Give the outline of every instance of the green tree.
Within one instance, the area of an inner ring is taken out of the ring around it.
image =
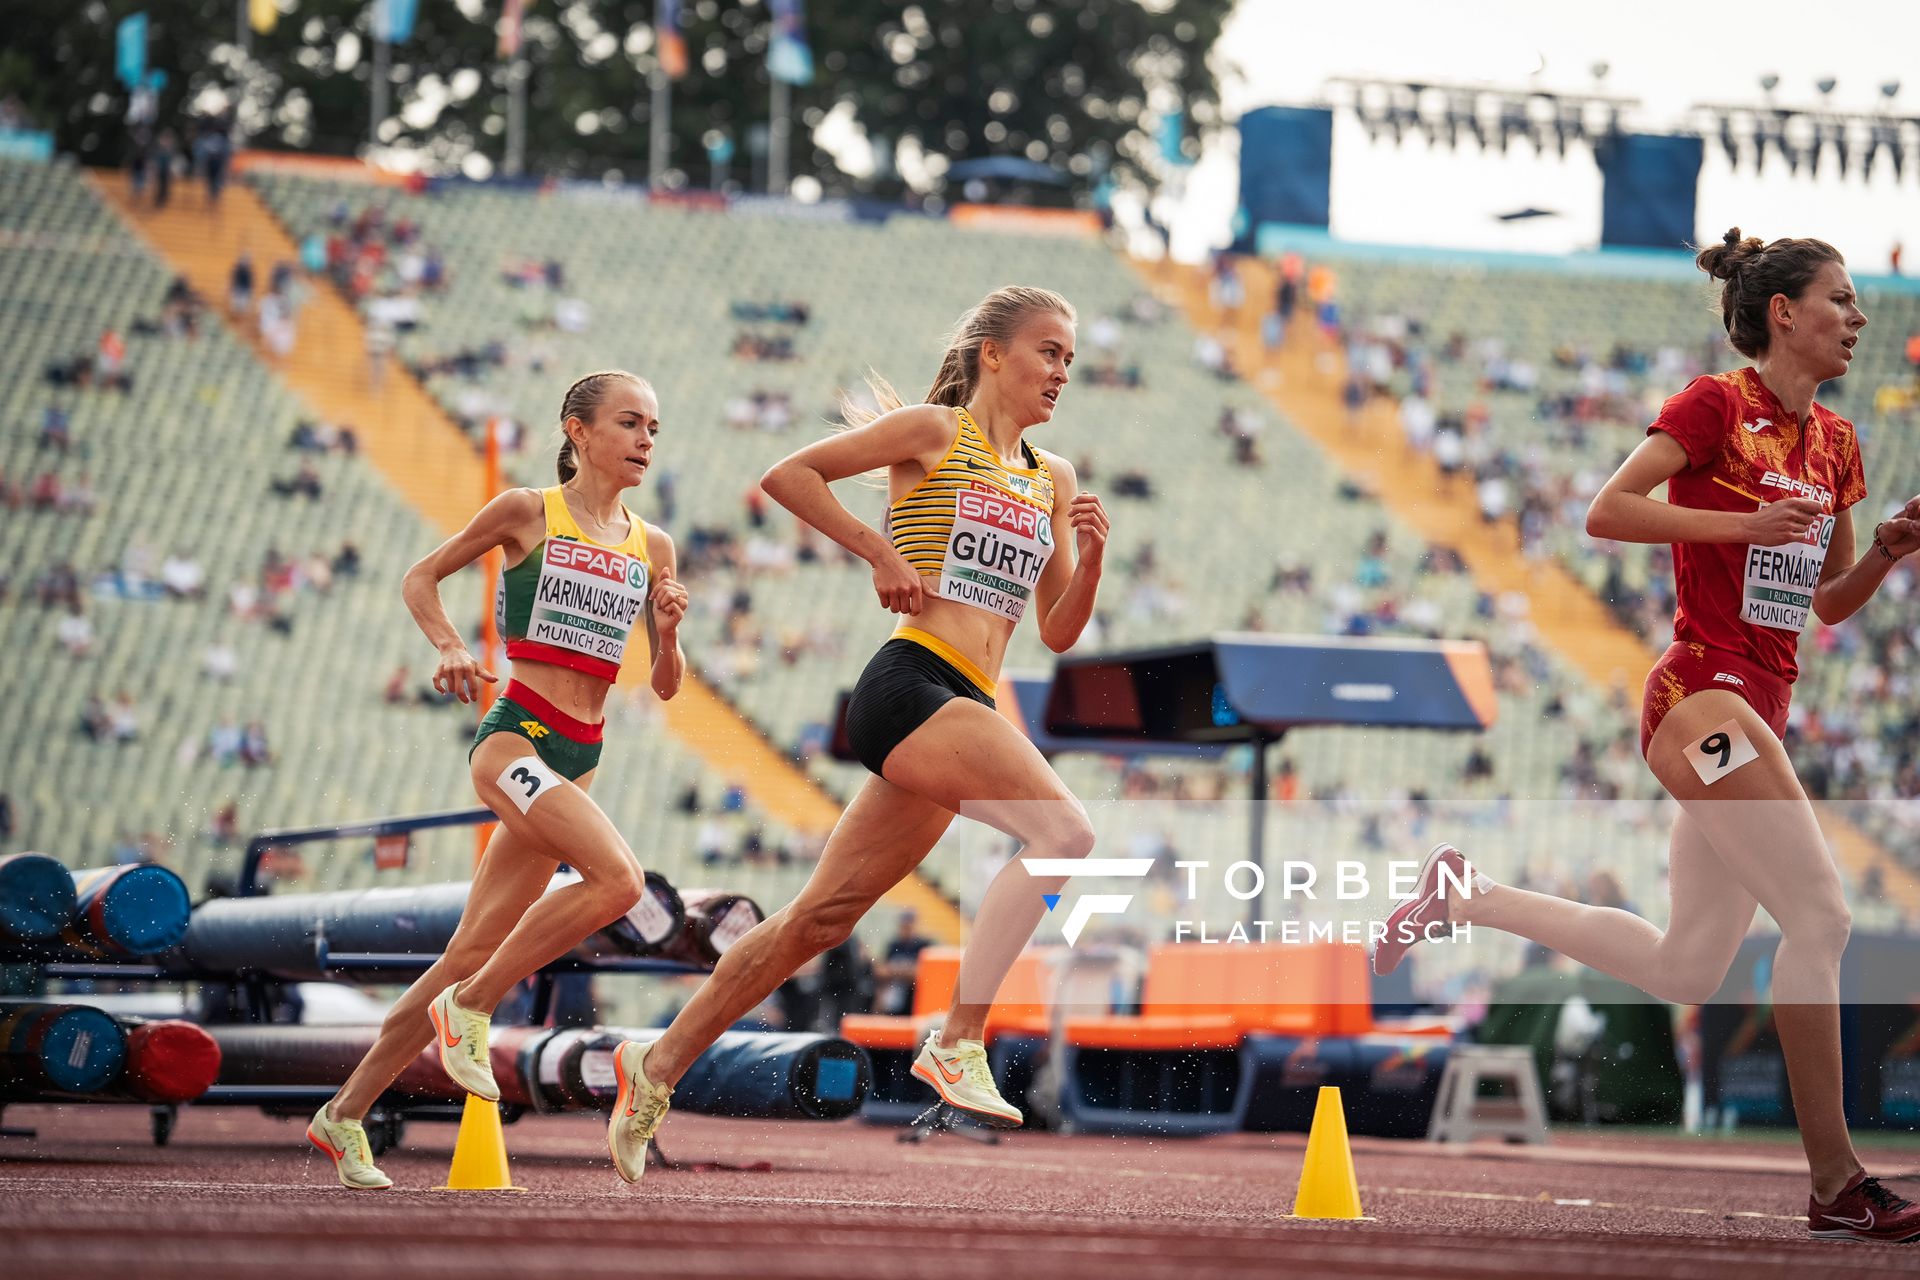
[[[1056,167],[1083,192],[1106,175],[1151,186],[1157,179],[1157,141],[1146,130],[1162,110],[1183,107],[1190,132],[1218,120],[1217,78],[1209,58],[1232,0],[1079,0],[1073,5],[1017,0],[817,0],[807,18],[817,78],[794,89],[790,172],[815,176],[827,192],[897,195],[906,183],[885,157],[922,153],[921,186],[953,160],[1017,155]],[[218,90],[238,100],[241,123],[255,145],[352,155],[367,143],[371,65],[370,0],[285,0],[277,28],[239,48],[232,0],[9,0],[10,47],[0,59],[0,93],[16,93],[66,150],[98,164],[122,158],[126,95],[114,78],[113,27],[127,14],[144,8],[152,23],[151,64],[170,73],[161,116],[171,122]],[[533,173],[579,176],[645,173],[650,119],[648,81],[657,53],[653,0],[531,0],[524,26],[528,67],[527,162]],[[379,137],[437,172],[484,172],[503,155],[507,108],[506,69],[495,52],[498,0],[421,0],[413,37],[391,50],[391,113]],[[705,138],[719,132],[735,141],[739,177],[752,172],[753,142],[769,111],[765,58],[769,16],[764,0],[684,0],[683,22],[692,70],[673,86],[672,164],[678,180],[705,183]],[[811,141],[816,126],[835,112],[876,143],[883,162],[872,172],[848,172]]]

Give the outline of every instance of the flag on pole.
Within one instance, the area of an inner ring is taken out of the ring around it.
[[[656,0],[655,26],[660,63],[667,77],[673,81],[685,76],[689,69],[687,49],[682,29],[680,0]]]
[[[248,0],[249,25],[256,34],[270,34],[275,28],[281,12],[274,0]]]
[[[375,38],[390,44],[402,43],[410,39],[417,15],[418,0],[373,0],[371,28]]]
[[[1184,108],[1176,107],[1161,114],[1158,141],[1162,159],[1167,165],[1184,166],[1190,163],[1182,148],[1184,136]]]
[[[123,18],[116,28],[116,72],[119,79],[131,90],[138,90],[145,83],[148,42],[148,15],[144,10]]]
[[[806,36],[803,0],[771,0],[773,32],[768,54],[768,70],[773,77],[791,85],[805,85],[812,83],[814,72],[812,55]]]
[[[498,56],[504,59],[517,57],[522,44],[522,23],[526,0],[505,0],[502,16],[498,25]]]

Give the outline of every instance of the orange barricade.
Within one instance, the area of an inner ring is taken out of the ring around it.
[[[917,1049],[921,1027],[945,1014],[954,998],[963,948],[952,946],[928,946],[917,956],[912,1014],[906,1016],[849,1014],[842,1018],[840,1034],[845,1038],[868,1049]],[[1048,1035],[1055,948],[1034,948],[1020,954],[1002,985],[987,1020],[987,1039],[1004,1034]]]
[[[1069,1043],[1088,1048],[1194,1049],[1235,1047],[1246,1033],[1355,1036],[1374,1031],[1366,955],[1362,948],[1335,943],[1216,945],[1158,944],[1150,953],[1139,1015],[1102,1015],[1067,1019],[1064,1032]],[[925,1025],[945,1012],[954,997],[962,948],[929,946],[919,954],[911,1015],[848,1015],[842,1019],[841,1036],[870,1049],[914,1049]],[[1055,949],[1037,947],[1021,954],[1002,986],[987,1022],[988,1039],[1005,1034],[1048,1035]]]
[[[1211,1049],[1235,1047],[1246,1033],[1352,1036],[1372,1030],[1370,983],[1364,949],[1340,944],[1184,944],[1159,944],[1150,953],[1140,1016],[1112,1015],[1067,1020],[1064,1034],[1070,1043],[1084,1048]]]
[[[1051,1029],[1050,1006],[1053,998],[1054,968],[1059,948],[1030,948],[1018,957],[1000,988],[987,1019],[986,1032],[989,1041],[1000,1035],[1011,1034],[1047,1036]]]
[[[917,1049],[918,1026],[928,1017],[943,1012],[950,1004],[956,986],[962,949],[954,946],[928,946],[920,951],[916,961],[912,1012],[908,1015],[847,1014],[841,1020],[841,1036],[868,1049]]]

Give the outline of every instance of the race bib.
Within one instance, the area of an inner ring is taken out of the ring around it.
[[[1752,624],[1798,633],[1805,629],[1835,524],[1832,514],[1819,517],[1810,533],[1805,538],[1776,547],[1749,546],[1746,553],[1741,620]]]
[[[957,491],[954,521],[942,567],[940,597],[979,607],[1014,622],[1019,621],[1053,551],[1053,530],[1050,512],[992,487],[980,486]]]
[[[526,639],[619,665],[632,630],[647,601],[649,582],[648,564],[641,558],[606,548],[560,538],[549,538],[543,546],[541,570],[528,623]]]
[[[1730,720],[1699,741],[1685,747],[1685,755],[1704,784],[1712,785],[1738,768],[1759,758],[1759,752],[1745,734],[1737,720]]]
[[[526,814],[539,799],[560,787],[562,781],[554,771],[536,756],[527,756],[512,761],[496,780],[496,784],[522,814]]]

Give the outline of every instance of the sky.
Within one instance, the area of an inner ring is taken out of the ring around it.
[[[1759,103],[1761,74],[1780,76],[1774,99],[1786,107],[1818,104],[1817,79],[1839,81],[1828,101],[1835,110],[1876,111],[1882,103],[1881,82],[1904,80],[1894,108],[1920,117],[1920,4],[1913,0],[1858,0],[1831,6],[1773,0],[1738,5],[1687,0],[1609,0],[1601,5],[1541,0],[1364,0],[1320,6],[1289,0],[1241,0],[1214,52],[1227,119],[1263,105],[1313,105],[1332,76],[1363,76],[1589,92],[1595,62],[1609,64],[1603,91],[1642,101],[1636,123],[1645,132],[1667,132],[1697,102]],[[1420,139],[1372,145],[1349,112],[1335,124],[1332,231],[1344,239],[1562,253],[1598,243],[1601,178],[1586,149],[1536,159],[1526,143],[1482,156],[1469,140],[1456,152],[1429,152]],[[1834,241],[1857,271],[1882,271],[1895,240],[1905,240],[1908,273],[1920,266],[1920,163],[1910,163],[1898,184],[1883,161],[1871,182],[1841,177],[1830,153],[1819,178],[1791,177],[1773,155],[1763,176],[1731,171],[1717,143],[1709,139],[1698,195],[1698,235],[1715,240],[1731,224],[1765,237],[1806,234]],[[1169,217],[1178,256],[1192,258],[1227,240],[1238,187],[1237,140],[1229,128],[1210,140]],[[1492,214],[1528,204],[1562,215],[1503,225]]]

